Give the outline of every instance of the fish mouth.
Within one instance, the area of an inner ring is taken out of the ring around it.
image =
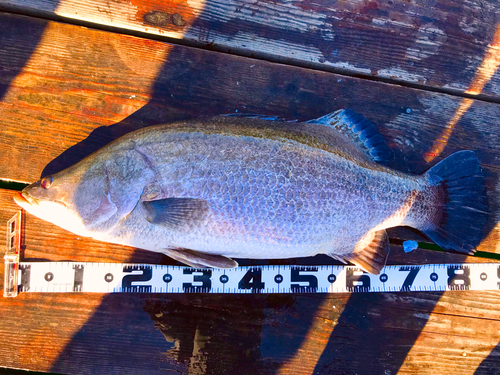
[[[19,205],[22,207],[39,205],[36,199],[32,197],[29,193],[24,190],[19,193],[19,194],[14,196],[14,201]]]

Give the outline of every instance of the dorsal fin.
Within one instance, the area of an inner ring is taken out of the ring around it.
[[[349,109],[339,110],[316,119],[307,121],[306,123],[323,125],[335,129],[348,138],[360,148],[369,158],[378,162],[387,163],[393,159],[393,155],[387,145],[383,136],[378,131],[373,123],[360,114]]]
[[[373,123],[360,114],[350,109],[341,109],[316,119],[308,120],[304,123],[323,125],[333,129],[347,138],[365,155],[371,160],[385,164],[393,160],[393,154],[390,150],[384,138],[378,131]],[[277,116],[272,116],[249,113],[236,113],[232,114],[226,114],[221,116],[228,117],[246,118],[282,122],[297,122],[297,120],[286,120]]]

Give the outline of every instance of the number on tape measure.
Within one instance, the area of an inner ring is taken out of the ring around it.
[[[135,266],[123,266],[123,273],[132,273],[131,275],[125,275],[122,279],[122,288],[124,292],[140,292],[147,293],[151,292],[152,285],[138,285],[136,284],[132,285],[132,283],[137,282],[146,282],[151,280],[152,276],[152,267],[145,265],[139,265]],[[134,271],[139,271],[135,273],[133,273]]]
[[[253,268],[248,270],[238,284],[238,289],[247,290],[252,290],[252,292],[258,292],[265,289],[265,284],[262,280],[262,269],[258,268]]]
[[[459,289],[462,290],[470,288],[470,271],[469,267],[465,266],[450,266],[447,268],[448,280],[448,286],[451,290],[455,290]]]
[[[420,269],[419,267],[413,267],[403,266],[405,267],[400,267],[399,270],[401,272],[408,272],[408,273],[401,287],[401,291],[407,291],[411,290],[411,288]]]
[[[184,275],[193,275],[193,282],[183,283],[183,288],[185,292],[209,292],[211,288],[212,282],[211,283],[212,270],[208,269],[184,269],[183,272]]]
[[[82,265],[74,265],[73,268],[75,272],[74,275],[74,285],[73,287],[74,291],[81,291],[82,289],[83,284],[84,266]]]
[[[318,280],[315,274],[313,274],[318,272],[318,267],[302,267],[298,268],[291,268],[291,287],[292,291],[297,293],[304,292],[315,292],[318,287]]]
[[[370,290],[371,284],[371,279],[368,273],[364,272],[358,268],[348,268],[346,274],[346,287],[348,291],[353,292],[367,291]]]

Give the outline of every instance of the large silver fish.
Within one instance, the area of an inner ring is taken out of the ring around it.
[[[441,247],[469,253],[474,250],[486,221],[487,209],[483,173],[473,151],[461,151],[440,162],[423,175],[408,175],[386,167],[379,163],[388,160],[390,152],[383,138],[372,123],[350,110],[344,110],[304,123],[293,124],[256,118],[219,117],[150,127],[127,134],[69,168],[26,187],[16,199],[17,203],[31,213],[79,235],[163,253],[177,260],[196,267],[234,267],[238,264],[230,258],[286,258],[312,256],[321,253],[352,262],[370,272],[378,273],[384,265],[388,248],[386,228],[403,225],[421,230]]]

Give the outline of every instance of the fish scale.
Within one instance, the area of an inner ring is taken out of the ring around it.
[[[420,176],[405,174],[382,164],[390,162],[392,154],[374,125],[362,116],[349,110],[342,110],[305,123],[285,123],[254,115],[250,118],[218,117],[148,127],[125,135],[68,169],[43,179],[25,188],[16,201],[33,214],[80,235],[164,253],[172,258],[195,267],[237,267],[233,258],[273,259],[311,256],[322,252],[342,261],[350,261],[370,272],[378,273],[384,266],[389,244],[386,228],[405,224],[421,230],[441,247],[470,253],[480,241],[488,210],[483,174],[478,160],[472,151],[459,152],[442,161]]]
[[[408,187],[401,186],[398,194],[388,195],[384,201],[377,192],[380,187],[405,183],[410,189],[418,187],[418,179],[411,184],[392,175],[363,169],[354,163],[327,152],[284,140],[277,146],[275,141],[227,135],[208,136],[203,133],[164,133],[161,138],[156,137],[154,143],[136,141],[136,145],[158,168],[159,173],[162,177],[161,186],[167,196],[186,197],[206,200],[211,203],[212,214],[196,226],[189,225],[182,235],[172,234],[172,242],[181,247],[241,258],[265,258],[271,254],[272,258],[283,258],[315,255],[320,248],[325,252],[349,252],[360,237],[398,209],[407,195]],[[166,229],[151,231],[141,212],[137,210],[128,217],[127,229],[136,233],[136,237],[149,239],[141,245],[151,249],[159,248],[168,234]],[[154,150],[182,141],[182,147],[186,152],[183,158],[170,158]],[[270,158],[250,161],[247,156],[272,154]],[[355,219],[361,223],[354,228],[350,225]],[[335,237],[339,237],[344,242],[336,245]],[[176,173],[187,177],[178,181]],[[223,148],[232,152],[216,152]],[[240,150],[238,158],[232,150]],[[243,190],[249,191],[242,195]],[[315,186],[310,188],[313,181]]]

